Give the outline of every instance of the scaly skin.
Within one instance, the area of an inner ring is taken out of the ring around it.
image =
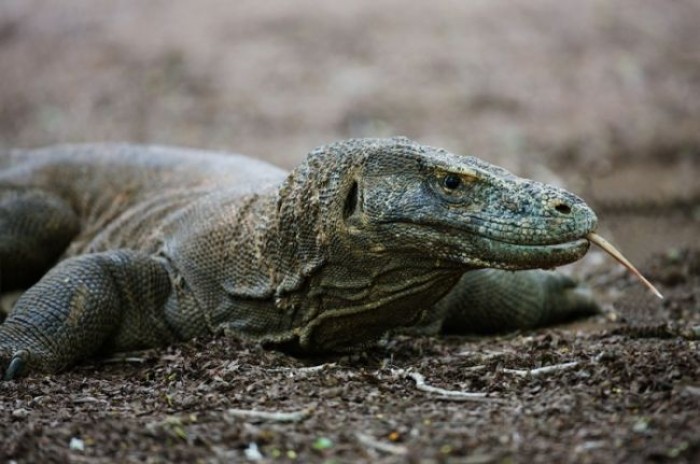
[[[581,258],[589,248],[585,235],[596,228],[596,217],[581,199],[563,190],[518,177],[485,162],[416,143],[404,138],[347,140],[315,149],[290,175],[265,163],[238,156],[174,149],[120,145],[66,146],[28,152],[16,151],[0,155],[0,291],[28,287],[0,328],[0,367],[8,380],[31,370],[56,371],[99,353],[150,347],[221,331],[298,352],[330,352],[373,340],[390,330],[418,326],[429,332],[491,331],[533,326],[596,310],[595,302],[563,276],[542,271],[511,273],[505,270],[552,268]]]

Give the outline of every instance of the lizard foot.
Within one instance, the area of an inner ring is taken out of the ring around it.
[[[567,321],[600,313],[601,309],[599,305],[596,301],[592,292],[588,287],[575,281],[564,275],[557,273],[550,273],[544,281],[548,280],[544,297],[543,311],[541,320],[537,324],[538,326],[558,323]]]
[[[561,273],[536,270],[512,272],[488,269],[466,273],[453,290],[438,304],[436,314],[443,314],[442,331],[446,333],[469,333],[486,334],[529,329],[563,322],[595,314],[601,310],[589,290]]]
[[[15,379],[20,376],[25,369],[29,362],[30,354],[28,350],[21,349],[16,351],[13,353],[8,366],[4,373],[2,380],[6,381]]]

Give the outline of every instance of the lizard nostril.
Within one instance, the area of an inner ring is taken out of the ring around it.
[[[562,203],[557,203],[554,207],[556,211],[560,212],[559,213],[567,215],[571,213],[571,208],[568,204]]]

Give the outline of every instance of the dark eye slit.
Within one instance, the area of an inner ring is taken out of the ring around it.
[[[355,180],[352,185],[345,200],[343,211],[343,218],[346,219],[350,217],[355,211],[357,206],[358,200],[358,185]]]

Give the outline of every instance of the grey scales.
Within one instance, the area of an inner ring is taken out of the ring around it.
[[[581,259],[591,245],[586,237],[597,229],[597,216],[580,198],[562,189],[518,177],[483,160],[397,138],[344,140],[314,149],[292,173],[244,156],[165,147],[112,144],[80,145],[0,152],[0,292],[24,291],[0,327],[0,371],[6,380],[33,372],[56,372],[89,358],[113,352],[160,346],[195,337],[223,333],[294,353],[327,353],[341,351],[375,340],[388,332],[406,330],[428,333],[488,333],[535,327],[597,312],[598,307],[590,294],[564,275],[546,270]]]

